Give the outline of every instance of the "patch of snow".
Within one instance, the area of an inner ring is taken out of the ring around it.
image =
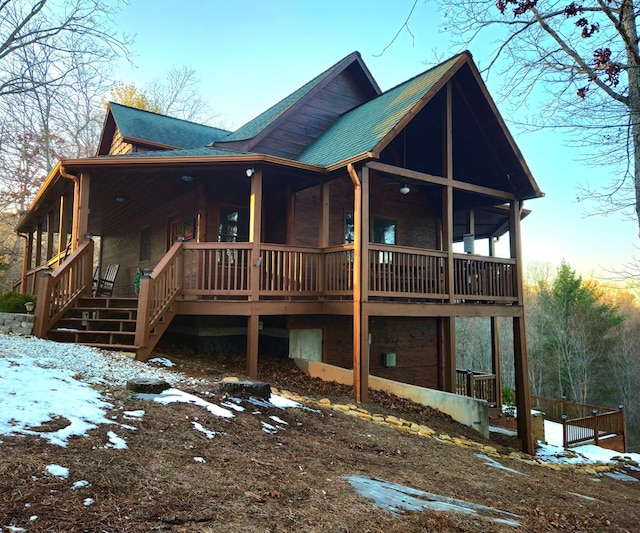
[[[167,367],[173,367],[177,365],[167,358],[155,357],[157,358],[152,358],[147,361],[150,363],[152,363],[160,365]]]
[[[638,479],[621,472],[613,471],[609,471],[611,472],[605,472],[604,474],[609,477],[616,480],[620,481],[631,482],[638,482]]]
[[[27,530],[21,527],[15,526],[1,526],[4,528],[8,531],[12,533],[25,533]],[[0,528],[0,532],[2,532],[2,528]]]
[[[273,416],[269,416],[269,418],[278,424],[284,425],[288,425],[288,423],[280,418],[274,415]]]
[[[505,466],[500,463],[494,459],[484,454],[477,454],[477,457],[483,460],[485,465],[504,470],[508,472],[517,474],[522,475],[527,475],[523,473],[511,468]]]
[[[233,401],[226,401],[221,403],[222,406],[226,407],[238,412],[242,412],[246,409],[240,405],[239,405]]]
[[[75,482],[74,482],[72,486],[71,485],[71,490],[75,490],[88,487],[92,485],[88,481],[84,480],[80,480]]]
[[[277,427],[274,426],[266,422],[262,421],[262,430],[267,433],[272,434],[276,434],[278,430]]]
[[[92,498],[85,498],[83,502],[84,506],[87,507],[93,504],[94,503],[94,499]]]
[[[352,475],[345,477],[355,490],[361,495],[373,501],[375,506],[395,514],[399,514],[403,511],[421,511],[426,509],[437,511],[447,511],[480,516],[494,522],[519,528],[520,524],[516,519],[520,516],[508,512],[474,503],[438,495],[386,481],[363,476]]]
[[[69,469],[65,467],[58,465],[54,464],[50,464],[44,469],[51,475],[65,479],[69,476]]]
[[[119,436],[113,431],[108,431],[107,435],[109,439],[109,444],[106,445],[107,448],[122,449],[128,449],[125,439]]]
[[[569,492],[569,494],[573,495],[580,498],[591,501],[598,501],[597,499],[592,497],[588,496],[573,492]]]
[[[170,388],[159,394],[152,394],[140,393],[136,395],[136,397],[164,404],[176,403],[176,402],[193,404],[204,408],[211,413],[217,416],[228,418],[233,418],[234,416],[232,412],[219,406],[206,401],[194,395],[172,388]]]
[[[144,416],[145,412],[144,410],[140,409],[141,410],[125,411],[123,413],[123,418],[127,419],[128,420],[139,420]]]
[[[192,424],[195,430],[196,430],[204,434],[205,434],[208,439],[213,439],[217,433],[215,432],[207,429],[198,422],[193,421]]]
[[[206,460],[202,457],[196,456],[195,458],[194,456],[194,461],[200,463],[206,463]]]
[[[137,431],[138,429],[137,427],[126,424],[120,424],[119,426],[124,429],[126,429],[132,431]]]

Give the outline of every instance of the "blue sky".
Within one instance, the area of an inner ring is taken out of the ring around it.
[[[161,76],[172,66],[191,66],[197,71],[202,83],[202,92],[227,128],[235,129],[287,95],[354,50],[358,50],[380,86],[385,90],[427,69],[430,65],[459,51],[450,48],[447,35],[438,30],[443,20],[433,5],[419,2],[409,24],[413,37],[406,31],[381,55],[407,17],[414,0],[326,0],[319,2],[300,0],[238,0],[224,2],[217,0],[132,0],[116,20],[122,31],[136,35],[134,69],[124,62],[117,66],[115,80],[143,86],[146,81]],[[585,217],[595,206],[577,201],[579,185],[609,183],[614,175],[613,170],[602,167],[591,168],[580,162],[581,154],[566,147],[566,140],[560,134],[549,131],[521,134],[512,126],[512,132],[545,197],[525,204],[533,213],[522,223],[525,262],[542,261],[557,266],[563,258],[583,275],[607,275],[608,270],[620,270],[638,254],[638,233],[635,222],[619,214]],[[470,48],[476,62],[482,64],[489,60],[487,43],[479,41]],[[496,96],[498,79],[488,79],[489,91]],[[506,103],[497,102],[499,108],[506,109]]]

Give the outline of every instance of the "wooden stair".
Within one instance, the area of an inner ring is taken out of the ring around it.
[[[135,346],[135,336],[138,302],[137,298],[101,297],[85,297],[78,300],[75,306],[69,309],[55,324],[48,332],[48,338],[53,341],[74,343],[117,351],[137,352],[139,347]]]

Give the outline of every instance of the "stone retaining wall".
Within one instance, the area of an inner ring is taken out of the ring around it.
[[[0,313],[0,333],[10,333],[26,335],[32,334],[34,316],[29,314],[17,313]]]

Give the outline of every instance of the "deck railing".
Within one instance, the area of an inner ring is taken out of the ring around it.
[[[560,399],[532,396],[532,408],[544,413],[546,419],[563,424],[563,446],[567,448],[573,445],[593,442],[598,445],[599,441],[620,435],[622,444],[620,451],[626,453],[626,427],[623,408],[614,409],[606,407],[583,404]]]
[[[322,294],[322,280],[320,276],[323,253],[321,249],[315,248],[262,244],[260,262],[260,296],[317,296]]]
[[[324,270],[324,274],[322,277],[324,285],[324,294],[328,296],[351,296],[353,293],[353,277],[354,271],[353,244],[347,244],[343,245],[330,247],[324,249],[324,260],[322,266]]]
[[[370,244],[369,253],[369,295],[374,296],[395,296],[429,298],[446,298],[445,272],[446,252],[419,249],[396,246]]]
[[[250,271],[251,243],[216,243],[212,242],[200,243],[184,242],[183,246],[184,250],[184,273],[183,294],[205,296],[248,296],[250,291]]]
[[[136,325],[135,345],[140,349],[139,357],[142,353],[144,358],[153,348],[153,341],[150,337],[152,331],[168,313],[172,315],[176,312],[171,309],[174,300],[182,293],[184,277],[183,273],[184,263],[183,242],[176,242],[152,272],[146,272],[141,280]]]
[[[72,253],[66,259],[56,270],[49,274],[47,270],[42,270],[42,274],[37,278],[37,303],[34,320],[34,334],[41,337],[46,337],[46,333],[73,303],[78,298],[84,294],[90,294],[92,287],[93,255],[93,241],[89,240],[84,242]]]
[[[469,300],[516,301],[516,282],[515,269],[516,261],[512,259],[473,256],[457,254],[454,257],[454,294],[456,299]]]
[[[456,390],[457,394],[468,396],[473,398],[486,400],[490,407],[497,408],[501,406],[501,400],[497,386],[497,378],[495,374],[490,374],[469,370],[456,369]]]

